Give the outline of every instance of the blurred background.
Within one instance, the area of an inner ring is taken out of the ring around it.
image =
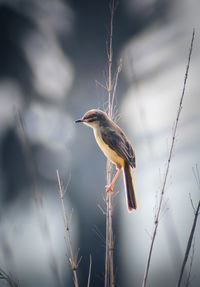
[[[78,257],[82,257],[78,270],[80,286],[87,286],[90,254],[92,257],[91,286],[104,286],[104,278],[105,218],[98,205],[105,209],[104,196],[106,159],[97,146],[90,128],[80,125],[75,125],[74,121],[91,108],[106,109],[107,95],[104,88],[107,70],[106,44],[109,36],[109,1],[13,0],[0,0],[0,225],[0,266],[23,286],[73,286],[72,277],[68,262],[63,216],[59,198],[56,172],[58,168],[64,187],[69,182],[65,198],[68,216],[71,217],[71,231],[73,247]],[[138,202],[138,210],[129,215],[126,206],[122,175],[115,185],[114,210],[113,218],[115,239],[115,266],[116,286],[130,287],[141,286],[150,245],[155,212],[157,207],[182,88],[192,34],[192,29],[196,28],[196,35],[185,96],[166,191],[166,195],[154,248],[148,282],[148,286],[175,286],[177,281],[194,215],[190,197],[196,207],[200,195],[192,169],[196,164],[200,165],[200,80],[200,34],[199,1],[173,0],[120,0],[115,13],[113,46],[114,50],[113,73],[121,58],[123,65],[119,80],[115,103],[115,109],[119,125],[123,128],[133,145],[136,153],[137,167],[134,171],[134,180]],[[199,222],[195,238],[193,262],[189,286],[199,286],[200,279],[199,266],[200,262],[199,235]],[[186,282],[189,270],[188,263],[184,278]],[[0,286],[6,286],[5,282],[1,281]]]

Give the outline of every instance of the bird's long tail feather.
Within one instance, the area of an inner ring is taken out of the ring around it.
[[[124,172],[124,178],[126,191],[126,195],[128,208],[129,211],[133,211],[132,210],[137,208],[137,204],[135,191],[133,182],[133,178],[132,169],[130,165],[126,162],[125,161]]]

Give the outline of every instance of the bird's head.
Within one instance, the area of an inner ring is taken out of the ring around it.
[[[99,125],[104,123],[104,122],[108,120],[108,117],[106,113],[100,110],[94,109],[92,109],[85,113],[82,118],[75,121],[77,123],[83,123],[93,128],[95,128],[99,126]]]

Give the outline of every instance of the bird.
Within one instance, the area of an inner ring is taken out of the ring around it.
[[[116,165],[117,172],[113,178],[110,185],[105,185],[106,192],[113,191],[113,186],[122,169],[124,176],[124,181],[128,211],[130,212],[137,208],[137,204],[135,190],[133,182],[133,177],[132,168],[136,168],[136,158],[135,153],[131,144],[125,134],[121,129],[104,111],[97,109],[92,109],[85,113],[82,118],[75,121],[75,123],[82,123],[92,128],[93,130],[96,141],[102,151],[109,160]]]

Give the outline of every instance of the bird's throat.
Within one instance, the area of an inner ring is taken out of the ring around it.
[[[100,148],[108,159],[114,163],[119,168],[125,167],[124,166],[124,162],[123,158],[122,158],[112,149],[104,142],[101,135],[100,128],[93,128],[94,134],[96,141]]]

